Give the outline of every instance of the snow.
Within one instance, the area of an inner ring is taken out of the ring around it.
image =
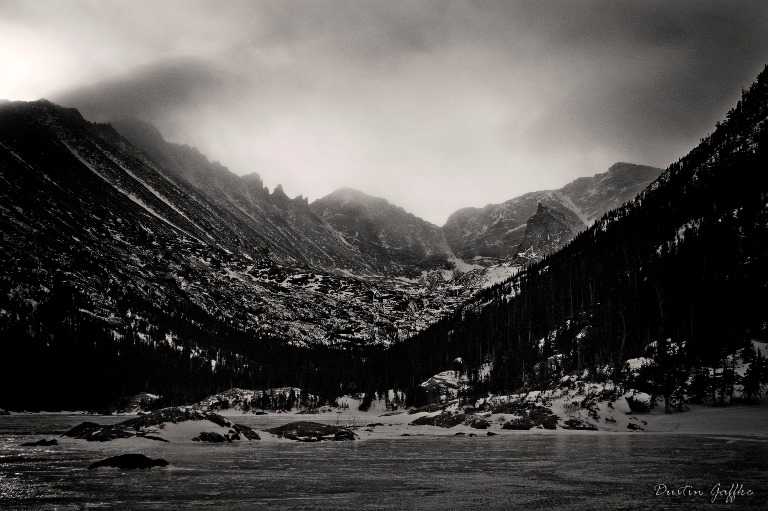
[[[496,265],[488,268],[484,276],[483,282],[481,288],[488,288],[505,281],[516,275],[522,267],[510,264],[504,264],[502,265]]]
[[[455,256],[451,256],[446,260],[453,265],[459,272],[465,273],[473,270],[482,269],[483,266],[476,264],[468,263],[461,259]]]
[[[649,365],[652,363],[652,359],[645,357],[637,357],[639,358],[628,359],[626,362],[630,369],[630,370],[634,372],[640,369],[641,367]]]

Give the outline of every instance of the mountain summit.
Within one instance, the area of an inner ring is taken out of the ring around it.
[[[343,188],[313,202],[310,206],[314,212],[344,236],[346,240],[368,257],[379,258],[392,258],[405,263],[416,264],[426,261],[444,261],[452,254],[439,227],[421,219],[382,198],[373,197],[352,188]]]

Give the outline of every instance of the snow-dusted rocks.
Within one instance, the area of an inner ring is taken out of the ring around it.
[[[100,442],[126,438],[140,438],[168,442],[189,442],[195,439],[207,441],[220,436],[223,440],[229,442],[243,439],[252,440],[260,440],[259,435],[250,427],[234,423],[216,414],[193,409],[172,407],[163,409],[112,425],[102,425],[92,422],[85,422],[68,431],[63,435],[73,438]]]
[[[307,421],[297,421],[281,426],[265,430],[269,433],[280,438],[305,442],[314,442],[326,440],[337,441],[348,441],[355,440],[356,436],[353,431],[345,427],[318,423]]]

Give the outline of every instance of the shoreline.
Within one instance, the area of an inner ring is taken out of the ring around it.
[[[269,412],[265,414],[244,413],[240,411],[228,410],[215,412],[231,421],[243,423],[260,433],[261,439],[254,442],[295,442],[291,440],[277,438],[264,430],[294,422],[303,421],[342,426],[355,432],[357,441],[421,438],[470,437],[504,437],[517,438],[529,435],[543,436],[574,435],[634,435],[641,434],[722,437],[731,440],[768,441],[768,402],[754,405],[733,404],[726,407],[716,407],[705,405],[693,405],[687,410],[670,414],[655,410],[641,414],[616,411],[612,416],[615,423],[600,423],[597,430],[579,430],[563,428],[563,422],[573,416],[561,415],[557,429],[545,429],[540,426],[527,430],[515,430],[503,429],[503,424],[516,416],[506,413],[476,415],[489,423],[488,427],[476,428],[464,423],[448,428],[430,425],[412,425],[413,421],[423,417],[439,415],[441,412],[422,412],[410,414],[406,411],[381,414],[372,409],[366,412],[348,410],[344,412],[330,411],[313,414],[290,412]],[[0,417],[0,429],[3,429],[3,419],[10,418],[15,421],[27,417],[70,417],[98,423],[115,423],[137,416],[136,414],[106,415],[63,411],[59,412],[16,412]],[[192,443],[190,434],[206,428],[194,421],[179,424],[170,424],[168,431],[170,443]],[[88,444],[87,441],[59,437],[67,443]],[[642,424],[642,430],[626,429],[629,423]],[[127,439],[128,442],[140,441],[152,444],[154,440]],[[111,444],[126,440],[111,440]]]

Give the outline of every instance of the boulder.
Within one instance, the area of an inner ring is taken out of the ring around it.
[[[570,430],[583,430],[596,431],[597,427],[590,423],[576,418],[572,418],[565,422],[563,428]]]
[[[546,417],[541,421],[541,425],[544,429],[553,430],[557,429],[558,416],[551,415]]]
[[[191,440],[195,441],[217,443],[221,443],[229,441],[232,442],[220,434],[215,432],[202,432]]]
[[[466,415],[462,414],[453,415],[447,412],[445,412],[440,414],[432,416],[425,416],[411,422],[410,425],[429,425],[447,428],[451,428],[457,425],[465,423]]]
[[[472,428],[477,429],[487,429],[491,424],[487,420],[483,419],[478,419],[473,421],[470,425]]]
[[[509,430],[529,430],[534,427],[534,424],[529,420],[525,418],[520,419],[516,419],[512,421],[507,421],[502,427],[502,429]]]
[[[161,459],[153,459],[141,454],[125,454],[111,457],[110,457],[92,464],[88,467],[88,471],[94,469],[101,467],[112,467],[124,469],[142,469],[151,468],[155,466],[168,466],[168,461]]]
[[[281,438],[303,441],[336,440],[337,433],[344,431],[349,431],[354,437],[354,433],[343,427],[307,421],[299,421],[266,430],[268,432]]]
[[[20,445],[25,447],[32,446],[53,446],[58,445],[58,443],[56,439],[45,440],[46,439],[42,439],[34,442],[27,442]]]
[[[65,433],[64,436],[92,441],[97,441],[102,442],[122,438],[128,438],[136,435],[135,433],[127,431],[121,428],[113,426],[105,426],[90,422],[84,422],[79,425],[74,427]]]
[[[355,440],[355,433],[350,430],[345,429],[339,431],[335,433],[334,437],[334,441],[351,441]]]
[[[254,430],[248,426],[243,425],[239,424],[234,424],[233,428],[238,434],[243,436],[249,440],[260,440],[259,434]]]

